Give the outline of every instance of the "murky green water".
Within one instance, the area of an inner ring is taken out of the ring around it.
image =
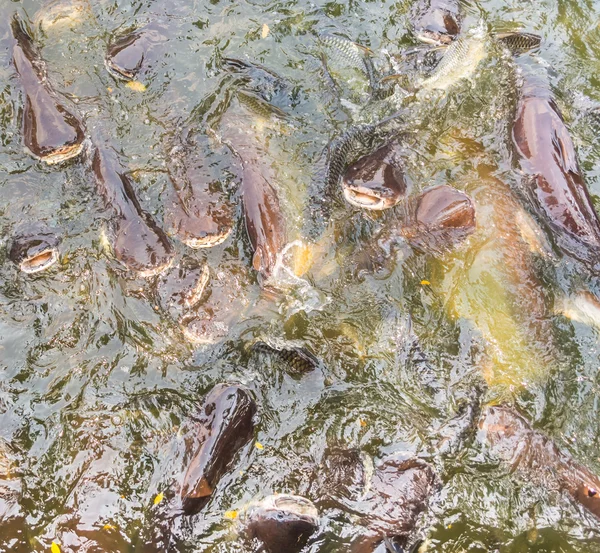
[[[32,18],[42,2],[1,0],[0,91],[0,437],[10,444],[13,472],[23,486],[14,520],[0,531],[0,551],[48,551],[54,540],[66,551],[131,551],[154,524],[153,500],[159,493],[172,494],[181,472],[169,443],[211,386],[222,381],[242,382],[253,392],[260,410],[256,439],[265,449],[247,446],[202,513],[180,521],[174,531],[179,551],[247,551],[223,513],[273,492],[309,493],[325,446],[357,446],[375,457],[408,450],[432,461],[443,476],[445,487],[432,506],[431,551],[598,552],[600,545],[598,521],[558,493],[514,476],[483,454],[478,443],[444,458],[434,450],[441,431],[484,373],[490,386],[487,399],[511,401],[579,460],[600,474],[598,333],[557,313],[561,298],[581,286],[600,292],[600,282],[585,276],[567,258],[545,258],[528,250],[513,223],[518,203],[511,189],[518,181],[509,135],[516,95],[511,63],[491,56],[471,81],[458,87],[429,112],[414,111],[414,130],[405,137],[406,166],[415,192],[432,184],[448,183],[471,194],[478,211],[478,231],[457,252],[435,259],[403,247],[388,271],[356,274],[362,251],[375,230],[394,214],[364,213],[337,201],[315,263],[301,284],[276,297],[262,293],[251,266],[251,252],[240,213],[233,234],[219,247],[193,251],[174,240],[178,265],[187,257],[207,262],[216,280],[238,293],[226,339],[209,346],[190,345],[173,319],[160,308],[155,279],[132,279],[108,253],[101,238],[108,216],[84,162],[50,169],[23,153],[20,128],[21,94],[10,61],[7,23],[13,11]],[[167,142],[184,119],[219,86],[218,60],[226,55],[258,62],[286,78],[295,90],[292,121],[282,130],[253,127],[268,140],[291,240],[301,235],[310,172],[326,142],[354,122],[372,120],[375,111],[358,113],[359,90],[347,84],[348,101],[333,109],[319,77],[313,42],[319,32],[338,31],[378,52],[397,53],[412,42],[408,29],[409,2],[323,2],[94,0],[92,19],[39,36],[54,87],[76,99],[89,127],[98,126],[112,138],[125,166],[132,171],[140,202],[160,224],[170,184],[166,176]],[[492,0],[466,3],[465,29],[483,19],[499,30],[522,28],[544,36],[540,54],[568,123],[592,194],[600,194],[600,146],[583,113],[600,101],[600,3],[568,1],[525,2]],[[144,80],[147,90],[140,93],[113,79],[104,68],[105,48],[112,35],[164,12],[172,37]],[[23,220],[44,220],[62,230],[61,261],[47,272],[27,277],[7,259],[12,230]],[[324,361],[320,369],[297,380],[246,352],[248,343],[267,337],[302,340]],[[348,520],[325,513],[322,527],[306,551],[345,552],[354,528]],[[24,531],[28,544],[15,545],[14,536]]]

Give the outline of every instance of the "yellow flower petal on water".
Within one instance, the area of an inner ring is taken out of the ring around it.
[[[111,524],[108,523],[103,526],[103,530],[114,530],[117,528]]]
[[[57,542],[53,541],[50,548],[51,553],[61,553],[60,545]]]
[[[269,26],[265,23],[262,27],[262,31],[261,35],[263,39],[267,37],[269,34],[270,30]]]
[[[224,518],[228,520],[235,520],[238,516],[238,511],[236,510],[229,510],[224,513]]]
[[[365,420],[361,418],[360,420],[359,418],[359,422],[361,427],[366,427],[367,425],[367,424],[366,420]]]
[[[126,83],[126,87],[136,92],[142,92],[146,91],[146,86],[142,83],[138,81],[130,81]]]
[[[164,498],[164,496],[163,492],[160,492],[154,499],[154,505],[156,505],[160,503]]]
[[[264,447],[261,443],[257,442],[255,444],[255,448],[259,450],[263,450],[264,448]]]
[[[420,284],[425,286],[429,286],[431,284],[430,281],[426,280],[421,280]]]

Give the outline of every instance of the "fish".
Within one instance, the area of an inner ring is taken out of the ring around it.
[[[438,185],[426,189],[418,195],[407,199],[398,211],[396,219],[391,221],[376,234],[374,241],[377,245],[376,251],[371,252],[377,264],[383,263],[383,258],[399,244],[405,241],[419,252],[441,254],[455,248],[476,230],[476,212],[471,198],[465,193],[447,185]]]
[[[514,55],[518,55],[535,49],[539,47],[541,43],[542,37],[534,33],[522,32],[517,32],[494,33],[495,40],[505,47]]]
[[[73,108],[67,105],[65,100],[60,99],[48,80],[46,67],[34,42],[22,21],[15,15],[12,20],[11,27],[14,39],[13,52],[13,61],[24,95],[23,122],[23,139],[25,147],[32,156],[50,165],[61,163],[76,157],[82,152],[85,136],[85,129],[82,121]]]
[[[600,222],[582,175],[574,145],[560,112],[552,98],[549,90],[540,78],[526,71],[516,116],[512,130],[512,142],[525,175],[520,182],[534,211],[553,231],[553,240],[561,251],[581,261],[593,271],[600,271]]]
[[[597,296],[589,291],[579,291],[567,297],[562,301],[562,305],[559,311],[569,319],[600,329],[600,301]]]
[[[284,79],[271,70],[259,64],[238,59],[225,57],[221,61],[223,69],[229,73],[238,77],[241,79],[242,86],[238,88],[237,93],[241,91],[251,97],[259,97],[265,102],[269,104],[283,117],[285,117],[284,107],[290,103],[290,97],[292,93],[289,83]]]
[[[574,502],[580,505],[600,520],[600,477],[578,462],[568,453],[560,449],[548,436],[534,429],[524,417],[508,406],[494,406],[486,409],[478,423],[478,439],[489,447],[490,454],[506,464],[511,472],[516,472],[522,477],[541,483],[550,490],[566,492]]]
[[[204,137],[186,129],[178,136],[168,158],[167,169],[172,186],[165,203],[165,224],[170,233],[176,236],[185,244],[193,249],[213,247],[225,241],[232,231],[234,218],[233,207],[226,194],[226,181],[228,174],[226,167],[221,167],[221,161],[215,162],[207,153],[214,151],[204,142]]]
[[[472,76],[480,64],[487,56],[490,50],[490,41],[487,33],[481,25],[468,31],[449,45],[443,57],[429,76],[421,81],[420,86],[422,91],[439,90],[446,90],[459,82]]]
[[[40,30],[44,33],[55,27],[60,27],[65,24],[72,26],[81,22],[86,19],[93,17],[93,13],[89,0],[49,0],[44,3],[33,18],[33,27]]]
[[[369,155],[363,157],[348,167],[343,174],[342,187],[345,199],[352,205],[366,209],[378,210],[387,209],[394,206],[404,198],[407,192],[407,182],[402,167],[397,149],[397,144],[390,142]]]
[[[419,0],[413,4],[411,12],[411,23],[413,32],[418,40],[430,44],[449,44],[460,34],[462,19],[459,0]]]
[[[425,190],[411,202],[407,208],[408,213],[399,230],[400,235],[414,247],[421,250],[439,252],[450,249],[454,247],[475,231],[476,227],[476,212],[471,198],[465,193],[447,185],[438,185]]]
[[[319,364],[319,360],[305,348],[301,347],[278,347],[272,346],[262,341],[254,343],[251,348],[254,352],[265,354],[279,360],[285,364],[290,374],[295,375],[302,375],[315,369]]]
[[[408,122],[405,112],[400,111],[374,124],[364,124],[354,125],[340,135],[333,138],[328,144],[317,161],[311,178],[309,200],[305,212],[306,227],[304,233],[312,237],[320,232],[324,222],[328,220],[332,205],[331,197],[340,189],[343,176],[349,166],[364,157],[372,154],[408,130]]]
[[[172,264],[174,256],[173,248],[167,236],[147,212],[142,209],[136,195],[130,178],[122,167],[117,152],[100,138],[95,143],[91,156],[91,166],[97,189],[103,199],[106,206],[113,214],[111,222],[114,232],[112,243],[115,257],[128,269],[142,277],[151,277],[163,272]]]
[[[349,553],[372,553],[383,540],[396,543],[405,548],[419,517],[426,508],[430,499],[440,487],[440,480],[431,465],[415,457],[401,459],[390,456],[384,458],[376,466],[370,466],[366,461],[369,457],[356,450],[350,449],[345,453],[337,447],[326,451],[319,469],[321,475],[318,479],[316,494],[324,505],[352,512],[358,528],[353,532],[353,538],[348,549]]]
[[[208,501],[220,479],[230,468],[236,455],[251,439],[254,433],[254,418],[257,411],[257,407],[249,392],[240,385],[217,384],[206,396],[196,420],[186,432],[184,439],[187,445],[187,465],[180,492],[180,496],[185,514],[197,513]]]
[[[143,71],[147,71],[154,60],[156,46],[166,42],[168,38],[164,24],[159,21],[154,21],[138,29],[114,38],[108,45],[105,60],[105,65],[108,71],[115,77],[122,80],[131,81],[138,79]]]
[[[207,264],[188,258],[183,258],[181,262],[166,274],[161,277],[157,286],[157,291],[161,307],[164,311],[169,313],[177,320],[196,307],[205,294],[210,278],[210,271]]]
[[[9,257],[24,273],[33,274],[46,270],[55,264],[59,258],[59,252],[58,247],[60,243],[60,237],[56,230],[49,227],[42,223],[32,223],[23,225],[15,231],[9,253]]]
[[[221,118],[221,134],[225,142],[240,161],[241,183],[239,189],[247,234],[253,251],[252,266],[266,281],[270,277],[277,260],[286,243],[286,226],[277,191],[272,183],[275,179],[267,149],[254,127],[256,115],[243,109],[234,111],[230,108]]]
[[[318,528],[320,523],[318,510],[310,500],[300,496],[289,494],[276,494],[268,497],[248,507],[243,516],[244,533],[248,538],[259,540],[267,553],[297,553],[305,546],[309,538]]]

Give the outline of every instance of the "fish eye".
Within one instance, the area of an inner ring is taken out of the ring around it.
[[[594,488],[589,488],[587,493],[589,497],[593,497],[597,495],[597,490],[593,489]]]
[[[280,521],[284,519],[284,513],[280,511],[278,513],[277,511],[276,518]]]

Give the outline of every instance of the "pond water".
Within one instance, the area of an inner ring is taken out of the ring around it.
[[[89,131],[110,141],[130,175],[141,206],[163,227],[171,185],[167,173],[172,140],[182,126],[194,124],[199,149],[233,201],[236,223],[228,239],[211,248],[191,249],[173,237],[174,265],[158,277],[139,278],[125,269],[107,247],[111,215],[97,191],[91,170],[83,159],[49,167],[24,152],[21,127],[23,99],[12,61],[10,19],[15,12],[32,21],[42,0],[1,0],[0,5],[0,437],[7,445],[13,478],[21,488],[11,518],[0,527],[0,551],[48,551],[54,541],[64,551],[144,551],[144,540],[158,523],[155,498],[175,496],[182,470],[172,441],[214,384],[231,381],[247,386],[259,406],[255,434],[199,514],[178,519],[173,529],[172,551],[251,551],[226,514],[276,491],[311,497],[326,447],[358,448],[376,461],[388,455],[416,455],[432,463],[444,484],[424,520],[427,552],[600,552],[600,524],[567,496],[511,471],[488,455],[480,442],[467,440],[449,454],[438,450],[439,439],[484,381],[486,402],[511,404],[592,472],[600,473],[599,378],[598,329],[564,316],[563,303],[578,289],[600,292],[600,281],[556,249],[537,252],[519,235],[520,199],[517,193],[521,177],[510,135],[518,95],[514,62],[492,52],[470,77],[436,98],[406,102],[397,97],[367,106],[366,81],[343,75],[335,92],[323,78],[316,40],[323,33],[341,33],[385,59],[417,44],[410,31],[410,0],[349,2],[177,0],[95,0],[82,19],[35,32],[53,87],[75,101]],[[364,211],[346,204],[338,193],[324,198],[316,235],[306,238],[313,171],[326,144],[355,124],[372,123],[405,107],[410,121],[400,143],[412,195],[434,184],[448,184],[469,194],[477,210],[477,231],[455,250],[432,256],[403,244],[375,271],[364,265],[377,230],[394,219],[395,211]],[[590,193],[600,195],[600,141],[587,111],[600,103],[600,1],[471,0],[463,2],[464,30],[483,23],[494,31],[525,30],[543,36],[534,62],[543,69],[572,136]],[[230,153],[213,143],[226,140],[235,126],[259,138],[263,163],[273,172],[290,242],[304,239],[293,276],[275,290],[262,286],[254,268]],[[219,123],[212,120],[227,96],[220,65],[226,56],[260,64],[289,82],[288,121],[274,123],[247,116],[235,102]],[[161,285],[168,274],[195,263],[208,266],[215,308],[223,311],[213,343],[193,341],[161,299]],[[103,64],[108,45],[117,35],[151,21],[163,23],[167,38],[134,87],[112,77]],[[8,256],[14,230],[25,221],[43,221],[61,231],[60,261],[47,271],[30,275],[20,272]],[[288,375],[283,365],[252,353],[249,347],[256,339],[300,343],[320,360],[318,368],[300,378]],[[305,552],[347,552],[355,529],[352,517],[326,510]],[[539,240],[552,240],[545,227]]]

